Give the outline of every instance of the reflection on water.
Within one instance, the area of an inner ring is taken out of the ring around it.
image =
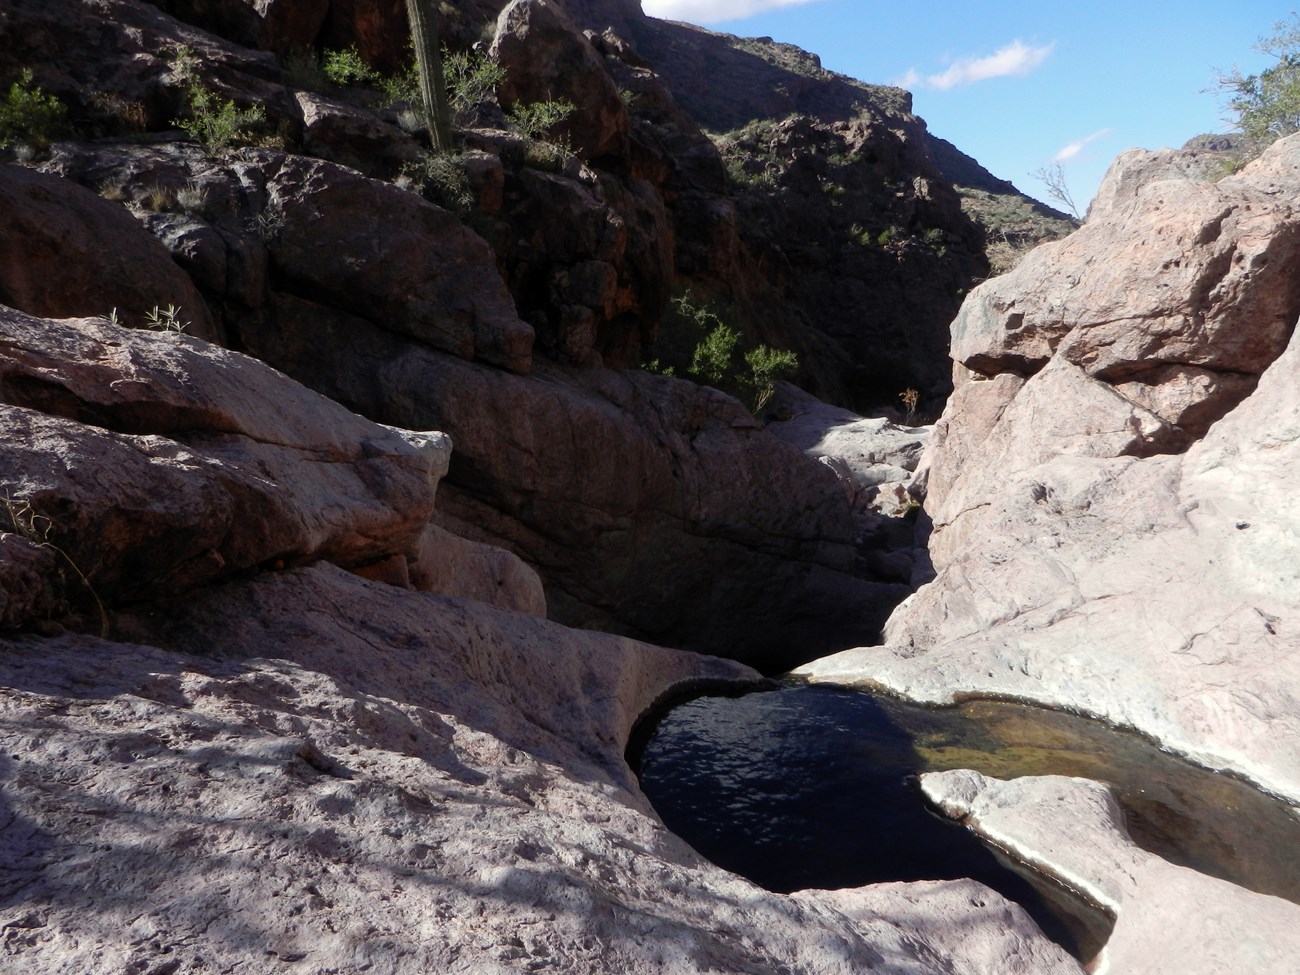
[[[1083,958],[1092,956],[1108,934],[1109,921],[1098,910],[1042,879],[1010,869],[969,832],[929,813],[913,778],[918,772],[968,767],[999,778],[1048,774],[1077,775],[1109,782],[1115,789],[1136,843],[1174,862],[1300,903],[1300,822],[1294,810],[1229,777],[1210,773],[1168,755],[1145,740],[1070,714],[1003,702],[979,701],[948,709],[928,709],[861,692],[814,685],[797,685],[733,698],[703,697],[672,709],[638,739],[645,744],[632,757],[645,791],[668,826],[709,859],[771,890],[850,887],[876,882],[974,877],[1025,906],[1048,934]]]

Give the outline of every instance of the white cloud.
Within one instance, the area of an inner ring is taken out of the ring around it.
[[[944,90],[998,77],[1024,76],[1042,64],[1052,52],[1054,45],[1030,46],[1017,39],[992,54],[982,57],[968,57],[957,59],[947,69],[940,73],[923,76],[913,68],[897,83],[902,87],[908,88],[925,87]]]
[[[1052,163],[1063,163],[1075,157],[1091,142],[1108,136],[1111,132],[1111,128],[1105,128],[1077,140],[1070,142],[1059,150],[1052,158]]]
[[[659,18],[703,24],[742,19],[773,9],[818,1],[816,0],[643,0],[642,7],[647,15]]]

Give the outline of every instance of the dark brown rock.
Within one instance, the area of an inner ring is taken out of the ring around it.
[[[253,51],[183,23],[142,0],[99,0],[93,5],[80,0],[11,0],[0,13],[0,73],[14,78],[23,67],[34,67],[38,84],[70,105],[75,126],[121,135],[172,129],[185,110],[184,89],[189,82],[176,68],[177,51],[188,47],[202,83],[222,99],[232,99],[244,106],[255,104],[265,109],[272,130],[279,127],[292,138],[299,112],[281,81],[282,71],[271,53]]]
[[[271,262],[282,278],[284,289],[304,293],[371,320],[385,328],[470,360],[475,358],[519,372],[530,369],[533,331],[517,318],[488,246],[451,214],[402,189],[323,162],[286,155],[265,168],[268,208],[274,215],[275,230],[268,244]]]
[[[555,129],[556,136],[569,139],[574,151],[587,160],[620,155],[626,151],[629,113],[599,54],[558,5],[550,0],[515,0],[501,12],[490,54],[507,73],[498,91],[503,109],[549,101],[567,101],[575,107],[571,117]]]
[[[872,641],[887,611],[910,590],[906,584],[872,582],[857,575],[856,519],[839,481],[828,468],[769,435],[733,398],[689,383],[643,373],[596,369],[570,372],[540,361],[532,377],[511,376],[407,343],[343,314],[316,314],[304,306],[255,338],[251,351],[302,381],[382,422],[447,430],[457,445],[449,475],[440,489],[438,521],[456,533],[514,551],[541,573],[552,618],[572,625],[607,629],[702,649],[774,667],[825,647]]]
[[[40,316],[108,315],[114,308],[123,324],[144,325],[148,312],[174,304],[193,335],[212,339],[218,335],[205,304],[187,274],[174,262],[165,249],[120,204],[112,203],[71,181],[16,166],[0,166],[0,210],[6,214],[0,241],[0,303]]]
[[[421,157],[421,147],[417,140],[399,128],[377,117],[374,113],[313,92],[299,91],[295,95],[303,117],[303,150],[306,154],[330,160],[368,174],[390,178],[399,172],[403,164],[416,163]]]
[[[330,0],[147,0],[177,18],[196,25],[244,46],[281,52],[306,50],[312,46],[329,12]]]

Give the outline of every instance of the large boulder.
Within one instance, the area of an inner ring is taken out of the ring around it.
[[[573,108],[573,114],[555,129],[556,137],[569,139],[575,152],[585,159],[622,155],[626,151],[629,121],[628,110],[599,53],[554,0],[513,0],[500,14],[489,55],[505,70],[505,77],[497,92],[504,109],[552,101],[568,102]]]
[[[540,361],[532,376],[513,376],[398,339],[352,317],[308,305],[250,339],[251,351],[312,387],[384,423],[447,430],[457,445],[450,472],[441,489],[438,519],[458,534],[509,549],[541,572],[552,618],[571,625],[608,629],[673,645],[686,645],[776,668],[833,647],[874,640],[889,609],[911,590],[904,580],[874,582],[861,576],[854,511],[831,470],[768,434],[737,400],[691,383],[641,372],[569,371]]]
[[[281,317],[300,295],[318,306],[340,308],[397,334],[457,355],[525,373],[531,366],[534,330],[518,316],[489,246],[450,212],[407,190],[332,162],[263,149],[245,149],[216,160],[193,146],[108,144],[93,147],[60,145],[42,166],[75,182],[93,186],[112,178],[121,193],[132,200],[148,198],[151,185],[174,194],[188,188],[201,199],[191,208],[135,206],[137,216],[189,274],[221,318],[227,342],[242,349],[278,305]]]
[[[0,166],[0,208],[5,214],[4,230],[0,237],[0,303],[35,315],[56,318],[110,314],[114,309],[122,321],[142,326],[150,313],[174,305],[192,334],[215,341],[218,333],[205,304],[190,278],[165,249],[123,206],[110,202],[71,181],[13,165]]]
[[[334,164],[291,155],[271,160],[255,160],[250,168],[266,179],[267,209],[272,228],[267,235],[270,260],[283,279],[283,289],[370,319],[391,330],[466,359],[478,359],[519,372],[530,369],[533,330],[518,318],[487,244],[450,213],[394,185],[361,176]]]
[[[901,607],[886,629],[887,648],[848,652],[808,666],[816,679],[876,681],[925,700],[950,700],[956,694],[1006,695],[1089,712],[1142,732],[1212,768],[1229,769],[1292,799],[1300,799],[1300,511],[1292,486],[1300,473],[1300,361],[1294,243],[1300,230],[1286,203],[1300,188],[1300,139],[1284,140],[1238,175],[1213,186],[1163,179],[1121,195],[1114,209],[1095,208],[1077,241],[1054,245],[1030,267],[1055,269],[1044,294],[1023,275],[972,294],[956,330],[963,345],[984,334],[977,365],[1008,370],[959,387],[927,453],[931,554],[939,576]],[[1249,383],[1233,397],[1204,397],[1201,423],[1185,425],[1137,402],[1127,385],[1173,367]],[[1168,200],[1204,201],[1214,197],[1222,219],[1205,223],[1205,210],[1172,213]],[[1072,279],[1074,295],[1065,321],[1054,303]],[[1130,261],[1117,261],[1102,244],[1108,239],[1129,248]],[[1021,340],[1042,323],[1042,347]],[[1147,227],[1150,243],[1139,248],[1135,227]],[[1122,318],[1126,331],[1110,333],[1110,315]],[[1024,299],[1008,290],[1018,280],[1027,291]]]
[[[0,429],[0,491],[6,544],[5,601],[0,607],[0,626],[25,626],[67,602],[86,611],[179,595],[205,583],[254,570],[325,560],[350,567],[409,552],[414,557],[451,449],[445,435],[398,432],[366,421],[258,362],[187,336],[128,330],[97,319],[50,322],[0,307]]]
[[[952,358],[979,374],[1015,373],[1026,377],[1043,368],[1053,356],[1112,386],[1120,395],[1170,428],[1154,436],[1174,449],[1182,448],[1251,391],[1255,377],[1280,354],[1300,313],[1300,283],[1292,272],[1300,261],[1300,227],[1286,190],[1300,181],[1300,143],[1283,141],[1246,172],[1214,183],[1183,177],[1165,161],[1154,167],[1146,156],[1125,155],[1110,171],[1086,224],[1070,238],[1035,249],[1016,269],[973,290],[953,325]]]

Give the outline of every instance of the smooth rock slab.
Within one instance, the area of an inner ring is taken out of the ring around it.
[[[1122,813],[1106,785],[1088,780],[1058,776],[1031,777],[1005,782],[966,769],[922,775],[922,789],[947,815],[962,820],[981,835],[1047,873],[1088,894],[1117,915],[1114,930],[1094,969],[1097,975],[1136,973],[1143,975],[1290,975],[1300,957],[1300,906],[1171,864],[1133,845],[1124,828]]]
[[[586,975],[714,972],[1004,975],[1081,972],[1077,965],[996,898],[965,885],[774,895],[705,863],[658,823],[621,756],[632,722],[663,693],[699,681],[746,682],[757,675],[739,665],[561,627],[485,606],[366,582],[329,565],[258,576],[132,623],[133,644],[75,636],[0,641],[0,879],[0,967],[24,973],[266,971],[288,964],[308,975],[558,972]]]
[[[414,433],[377,425],[306,389],[261,362],[187,336],[125,329],[99,319],[46,321],[0,307],[0,491],[11,509],[0,511],[0,531],[19,533],[61,555],[37,581],[7,564],[0,574],[20,595],[7,597],[0,617],[10,626],[25,626],[65,598],[81,603],[127,603],[165,597],[266,564],[290,564],[325,559],[350,567],[414,551],[433,510],[435,489],[448,464],[451,444],[443,433]]]
[[[957,695],[1006,696],[1100,716],[1115,725],[1134,728],[1208,768],[1233,770],[1277,795],[1300,801],[1300,495],[1300,343],[1292,320],[1282,329],[1275,316],[1289,298],[1298,257],[1257,276],[1234,264],[1210,298],[1225,322],[1237,322],[1269,348],[1281,334],[1289,344],[1263,370],[1253,391],[1189,443],[1177,446],[1174,427],[1060,348],[1029,378],[1007,372],[959,386],[921,465],[928,473],[927,512],[935,523],[929,549],[938,577],[905,601],[887,622],[883,647],[855,649],[814,662],[799,671],[821,681],[873,683],[921,701],[948,702]],[[1286,140],[1225,188],[1269,213],[1274,244],[1247,234],[1235,254],[1259,253],[1289,245],[1287,187],[1300,186],[1300,140]],[[1094,235],[1151,199],[1174,199],[1175,187],[1167,180],[1152,184],[1133,202],[1090,216]],[[1166,281],[1174,304],[1186,270],[1134,263],[1134,284]],[[1254,341],[1244,332],[1226,345],[1193,329],[1174,345],[1205,339],[1205,356],[1237,355]],[[1214,247],[1230,250],[1243,225],[1225,221]],[[1083,263],[1061,275],[1101,273]],[[1263,217],[1243,208],[1239,214],[1247,223]],[[1080,284],[1078,314],[1087,309]]]

